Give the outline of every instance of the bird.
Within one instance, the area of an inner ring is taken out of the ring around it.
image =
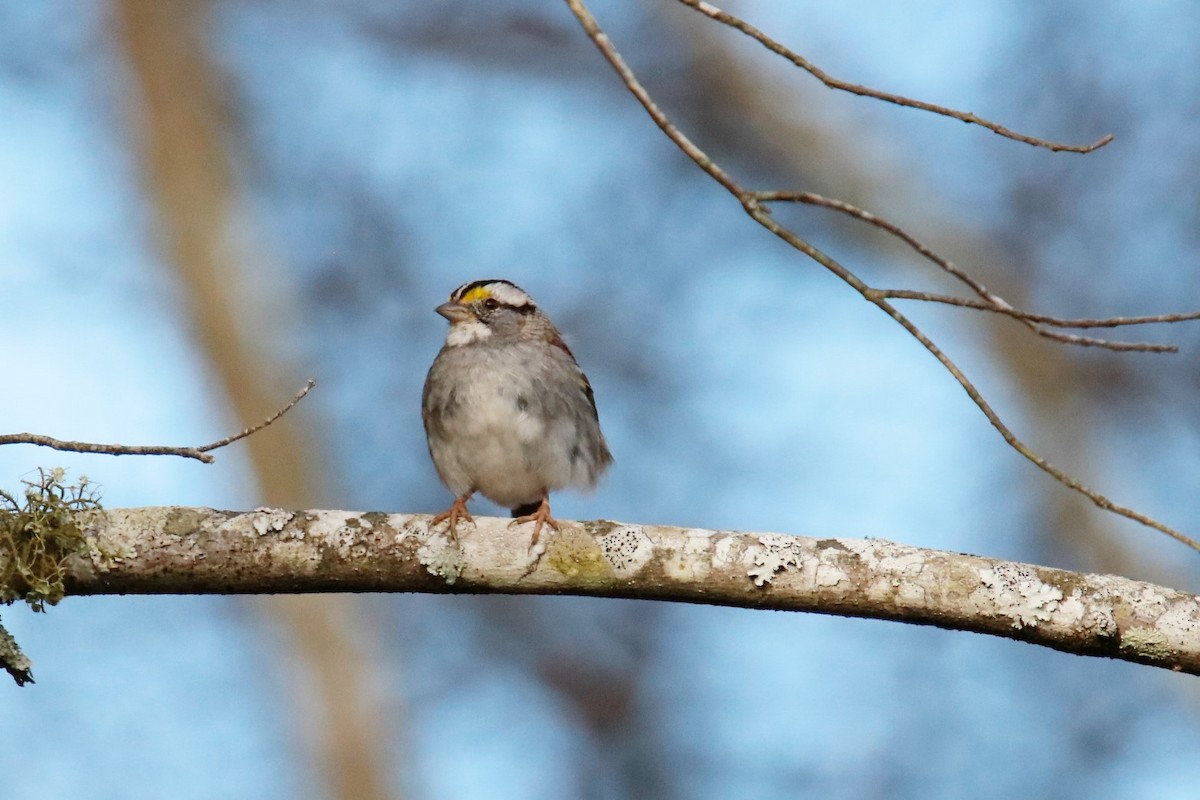
[[[514,525],[534,522],[530,548],[532,552],[544,527],[559,528],[559,522],[550,514],[550,493],[563,488],[593,488],[614,460],[601,430],[593,388],[556,327],[525,291],[506,279],[482,279],[462,284],[435,311],[450,322],[445,342],[428,371],[422,393],[422,415],[429,452],[441,482],[456,496],[449,509],[432,517],[431,528],[448,521],[448,537],[456,542],[459,521],[475,522],[466,505],[476,492],[511,511]]]

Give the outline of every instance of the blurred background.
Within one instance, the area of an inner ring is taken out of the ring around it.
[[[106,442],[201,445],[263,418],[312,376],[320,387],[283,422],[218,455],[218,462],[77,456],[28,447],[0,448],[0,485],[12,492],[39,466],[63,466],[100,484],[106,505],[292,506],[435,513],[450,503],[428,459],[419,417],[420,384],[446,330],[432,309],[464,280],[504,276],[527,288],[565,332],[593,384],[616,465],[597,493],[555,497],[557,515],[823,536],[872,537],[1200,588],[1197,555],[1156,533],[1096,511],[1011,452],[947,374],[902,330],[827,274],[762,231],[652,127],[559,1],[46,0],[0,4],[0,332],[6,358],[0,429]],[[978,636],[869,621],[643,602],[528,597],[332,596],[299,598],[69,598],[44,616],[6,607],[2,619],[34,661],[35,686],[0,685],[0,797],[7,798],[924,798],[1193,798],[1200,783],[1200,688],[1195,679]],[[675,2],[596,1],[593,10],[668,114],[748,186],[819,190],[895,220],[1023,307],[1068,316],[1161,313],[1200,306],[1200,18],[1188,0],[731,2],[729,7],[839,77],[979,113],[1036,136],[1082,143],[1113,131],[1116,143],[1090,156],[1046,153],[955,122],[833,92]],[[1200,325],[1136,332],[1184,346],[1179,356],[1117,354],[1052,345],[1013,323],[953,309],[920,307],[910,313],[967,370],[1014,428],[1048,458],[1102,491],[1195,536],[1200,529]],[[890,239],[819,210],[779,208],[777,215],[878,287],[953,288]]]

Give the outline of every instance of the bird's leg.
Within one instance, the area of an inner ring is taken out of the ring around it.
[[[511,522],[509,526],[531,522],[535,522],[534,528],[530,545],[531,550],[537,544],[540,533],[544,525],[548,525],[556,530],[559,530],[559,521],[551,517],[548,490],[543,489],[541,502],[535,511],[531,514],[518,517]]]
[[[443,521],[449,521],[448,536],[451,541],[457,542],[456,526],[461,518],[474,524],[474,520],[467,508],[466,503],[475,492],[472,490],[456,498],[449,509],[433,517],[430,523],[431,529]]]

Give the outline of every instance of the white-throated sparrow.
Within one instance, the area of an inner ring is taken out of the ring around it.
[[[448,520],[451,539],[460,519],[474,522],[465,504],[476,491],[512,512],[514,523],[535,522],[530,548],[536,544],[543,525],[558,526],[550,514],[549,493],[567,487],[592,488],[612,460],[599,424],[592,388],[557,329],[524,291],[505,279],[471,281],[457,288],[436,311],[451,322],[446,341],[427,374],[422,397],[422,414],[431,456],[441,481],[457,496],[450,509],[434,517],[432,525]]]

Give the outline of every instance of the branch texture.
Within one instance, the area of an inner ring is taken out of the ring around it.
[[[875,618],[997,635],[1076,654],[1116,658],[1200,675],[1200,597],[1115,576],[1095,575],[906,546],[878,539],[818,539],[769,533],[745,533],[597,521],[563,523],[560,532],[543,534],[544,548],[529,552],[529,526],[511,526],[508,519],[476,517],[476,525],[461,524],[458,544],[450,542],[441,525],[431,531],[426,515],[263,509],[241,513],[200,508],[162,507],[110,510],[88,529],[89,555],[70,566],[67,594],[346,592],[562,594],[653,599]]]
[[[0,666],[11,676],[19,687],[34,682],[32,675],[32,664],[22,651],[16,641],[4,627],[0,624]]]

